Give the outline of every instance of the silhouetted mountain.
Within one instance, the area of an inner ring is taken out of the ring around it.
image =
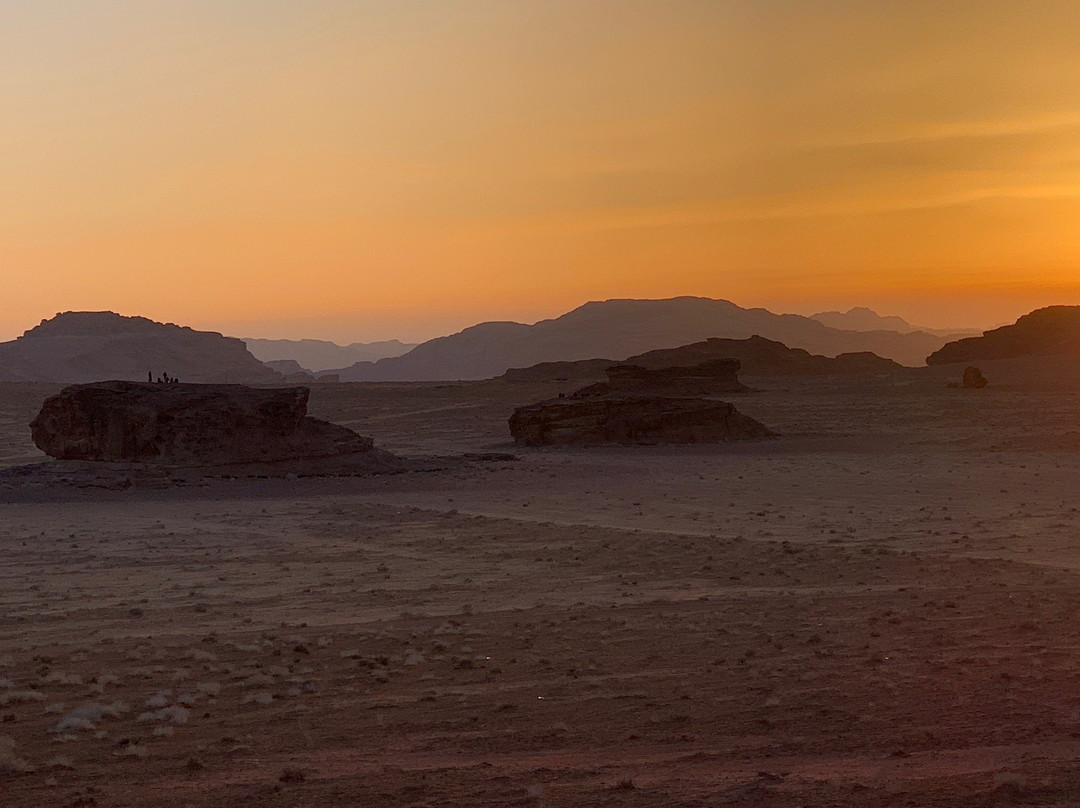
[[[293,360],[308,371],[322,371],[364,361],[376,361],[384,358],[400,356],[417,346],[395,340],[367,343],[354,343],[343,346],[329,341],[309,339],[297,340],[244,338],[248,350],[259,360],[268,363],[281,360]]]
[[[987,331],[981,336],[957,340],[947,344],[927,358],[927,364],[932,365],[1066,354],[1080,355],[1080,306],[1052,306],[1036,310],[1019,318],[1014,324]]]
[[[902,334],[891,331],[856,331],[832,329],[808,317],[786,314],[778,315],[761,308],[744,309],[728,301],[693,297],[659,300],[615,300],[588,303],[560,317],[530,325],[507,322],[483,323],[458,333],[423,343],[403,356],[362,363],[338,371],[342,381],[403,381],[477,379],[498,376],[510,368],[526,367],[543,362],[579,360],[606,356],[621,360],[630,355],[654,349],[675,347],[713,337],[743,339],[757,335],[826,356],[867,351],[910,365],[922,364],[925,356],[942,345],[945,339],[920,332]]]
[[[163,372],[187,382],[270,383],[283,381],[281,375],[264,365],[251,355],[241,340],[172,324],[163,324],[141,317],[126,317],[110,312],[66,312],[44,321],[15,340],[0,344],[0,379],[12,381],[41,381],[71,384],[107,380],[147,381],[148,371],[156,378]]]
[[[850,352],[831,357],[811,354],[803,349],[790,348],[782,343],[757,336],[742,340],[716,338],[672,349],[655,350],[627,359],[625,363],[648,368],[687,367],[721,359],[739,359],[742,375],[834,375],[890,373],[904,369],[902,365],[870,352]]]
[[[811,315],[811,319],[816,320],[832,328],[861,331],[886,330],[907,333],[918,330],[926,330],[914,327],[901,317],[895,316],[883,316],[866,307],[853,307],[846,312],[834,311],[821,312]]]
[[[508,370],[502,377],[509,381],[540,381],[568,379],[602,379],[614,367],[622,365],[655,370],[682,367],[699,367],[707,363],[728,359],[738,359],[743,376],[880,374],[901,371],[905,368],[893,361],[868,352],[846,353],[833,357],[813,355],[804,350],[789,348],[782,343],[754,336],[744,340],[714,338],[676,348],[655,350],[627,358],[624,363],[600,359],[582,360],[578,362],[543,363],[528,368]]]
[[[923,326],[912,325],[899,316],[884,316],[866,307],[854,307],[845,312],[834,311],[820,312],[810,317],[829,327],[843,330],[866,331],[887,330],[905,334],[918,331],[948,339],[954,339],[978,334],[978,330],[961,328],[943,329],[934,329]]]

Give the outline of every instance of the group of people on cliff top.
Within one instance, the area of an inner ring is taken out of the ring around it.
[[[160,376],[156,379],[156,383],[161,384],[168,384],[179,383],[178,379],[174,377],[170,377],[164,370]],[[155,383],[152,371],[148,371],[148,383]]]

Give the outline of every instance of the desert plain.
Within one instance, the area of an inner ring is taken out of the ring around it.
[[[753,389],[730,400],[778,434],[774,439],[711,446],[525,449],[512,445],[505,421],[515,407],[573,388],[565,383],[327,384],[313,387],[310,413],[351,427],[417,464],[404,472],[351,477],[202,479],[181,473],[127,479],[24,468],[44,461],[25,426],[56,385],[0,384],[0,805],[114,808],[258,806],[885,806],[1080,805],[1080,388],[1049,375],[1037,384],[1004,366],[986,368],[992,386],[984,390],[948,389],[954,368],[874,378],[747,378]]]

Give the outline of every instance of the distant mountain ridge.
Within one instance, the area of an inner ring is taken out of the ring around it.
[[[906,370],[903,365],[869,352],[846,352],[833,357],[812,354],[802,349],[789,347],[779,342],[758,336],[742,340],[715,338],[677,348],[653,350],[627,359],[627,363],[653,369],[675,366],[690,366],[726,358],[738,359],[744,375],[830,375],[883,374]]]
[[[945,343],[946,338],[919,331],[904,333],[886,330],[863,331],[834,329],[810,317],[788,314],[776,314],[761,308],[744,309],[729,301],[697,297],[680,297],[661,300],[614,300],[590,302],[559,317],[528,325],[511,322],[484,322],[455,334],[424,342],[402,356],[358,363],[335,371],[342,381],[433,381],[479,379],[497,376],[512,368],[528,367],[543,362],[570,361],[606,357],[620,361],[632,355],[660,348],[673,348],[713,338],[744,339],[757,335],[830,358],[842,353],[870,352],[906,365],[917,366]]]
[[[977,335],[979,331],[972,329],[934,329],[923,326],[913,325],[899,316],[884,316],[867,307],[854,307],[845,312],[835,311],[820,312],[809,316],[829,327],[843,330],[868,331],[887,330],[904,334],[920,331],[931,335],[955,339],[959,337]]]
[[[582,360],[578,362],[548,362],[525,368],[510,369],[501,378],[511,381],[542,381],[580,379],[601,379],[614,366],[634,366],[651,370],[700,366],[707,363],[731,359],[738,360],[741,374],[745,376],[806,376],[886,374],[910,370],[895,362],[867,352],[843,353],[835,357],[813,355],[802,349],[790,348],[781,343],[758,336],[740,340],[715,338],[674,348],[658,349],[629,357],[623,362],[601,359]]]
[[[17,339],[0,344],[0,380],[53,382],[69,384],[111,380],[146,381],[148,372],[156,378],[163,373],[187,382],[269,384],[282,381],[282,376],[264,365],[251,355],[241,340],[172,324],[156,322],[144,317],[129,317],[110,312],[62,312],[30,329]]]
[[[260,361],[268,363],[286,360],[291,360],[299,364],[304,370],[316,372],[329,370],[358,362],[369,361],[373,362],[380,359],[399,356],[414,348],[416,344],[404,343],[396,339],[369,343],[354,343],[347,345],[340,345],[331,341],[311,339],[291,340],[281,339],[242,338],[249,351]]]

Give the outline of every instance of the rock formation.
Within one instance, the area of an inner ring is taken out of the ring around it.
[[[280,374],[286,384],[308,384],[316,381],[316,376],[312,372],[295,361],[290,359],[284,360],[273,360],[264,362],[265,365]]]
[[[962,387],[970,389],[980,389],[984,388],[988,385],[988,381],[984,376],[979,368],[973,366],[969,366],[964,370],[962,381]]]
[[[310,339],[297,340],[244,338],[248,349],[257,359],[273,366],[274,361],[293,360],[311,373],[338,368],[356,363],[400,356],[415,347],[416,343],[403,343],[397,340],[340,345],[330,341]]]
[[[158,323],[142,317],[126,317],[110,312],[66,312],[44,321],[14,341],[0,343],[0,381],[35,381],[74,384],[110,379],[145,381],[149,372],[155,378],[164,373],[186,382],[269,384],[282,381],[282,377],[252,356],[242,341],[213,332],[198,331],[172,324]]]
[[[34,443],[47,454],[58,459],[205,466],[278,462],[307,458],[326,458],[363,454],[390,460],[392,456],[374,449],[372,440],[343,427],[306,416],[309,389],[303,387],[259,389],[236,385],[154,384],[115,381],[68,387],[46,400],[31,426]]]
[[[738,380],[739,360],[723,359],[688,367],[646,368],[634,365],[616,365],[606,370],[609,381],[584,387],[571,395],[516,409],[509,421],[510,432],[518,444],[529,446],[551,445],[644,444],[670,443],[675,444],[726,442],[732,440],[767,437],[771,434],[762,424],[738,412],[732,404],[709,397],[720,393],[739,392],[746,389]]]
[[[343,381],[430,381],[492,378],[510,369],[528,367],[541,362],[574,361],[608,357],[621,361],[643,351],[677,346],[714,337],[743,340],[756,334],[829,357],[848,352],[872,352],[912,366],[923,364],[925,356],[945,343],[948,339],[916,331],[904,334],[893,331],[855,331],[830,328],[815,320],[797,315],[780,315],[761,309],[744,309],[729,301],[684,297],[665,300],[612,300],[588,303],[557,318],[528,325],[510,322],[484,322],[455,334],[430,340],[401,356],[356,364],[337,371]],[[743,359],[747,374],[751,368],[742,356],[733,357]]]
[[[556,399],[517,409],[509,421],[510,432],[518,444],[528,446],[555,445],[585,446],[611,443],[620,444],[676,444],[715,443],[743,439],[768,437],[772,433],[760,423],[738,412],[733,405],[727,402],[705,399],[627,396],[604,398],[566,398]]]
[[[795,375],[799,376],[824,375],[886,374],[903,370],[903,365],[869,352],[842,353],[834,357],[812,354],[800,348],[790,348],[782,343],[756,335],[747,339],[739,340],[714,338],[674,348],[651,351],[629,358],[626,363],[652,368],[693,365],[725,358],[740,360],[743,375]]]
[[[987,331],[980,337],[971,337],[950,342],[927,358],[928,365],[997,360],[1031,356],[1074,355],[1080,354],[1080,306],[1052,306],[1036,310],[1019,318],[1015,324]]]
[[[713,361],[738,360],[744,376],[804,376],[885,374],[902,372],[906,369],[898,363],[869,352],[843,353],[833,357],[812,354],[802,349],[788,347],[782,343],[759,336],[753,336],[746,339],[731,339],[713,338],[673,348],[653,350],[629,358],[622,363],[603,359],[584,360],[576,362],[542,363],[529,368],[508,370],[502,377],[509,381],[533,381],[563,379],[601,379],[609,368],[622,364],[651,369],[694,366]]]

